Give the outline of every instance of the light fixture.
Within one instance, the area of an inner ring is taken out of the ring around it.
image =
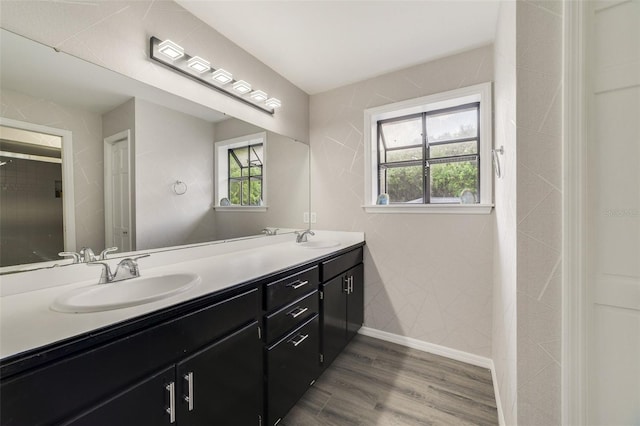
[[[270,98],[265,101],[265,105],[272,108],[277,108],[281,107],[281,102],[279,99],[275,98]]]
[[[234,79],[233,78],[232,74],[225,70],[221,68],[216,70],[212,73],[212,79],[218,83],[222,85],[226,84],[232,81]]]
[[[221,68],[217,69],[211,66],[210,62],[199,56],[187,54],[181,46],[169,40],[161,40],[155,37],[151,37],[149,54],[151,59],[176,72],[238,101],[273,116],[275,108],[281,107],[281,101],[275,98],[269,98],[267,93],[262,90],[252,90],[251,84],[244,80],[234,80],[231,72]]]
[[[235,82],[232,86],[234,90],[242,94],[246,94],[247,92],[251,91],[251,84],[243,80],[240,80]]]
[[[188,60],[187,65],[190,68],[199,73],[203,73],[210,70],[211,69],[210,64],[209,62],[198,56],[194,56]]]
[[[172,60],[180,59],[184,54],[184,49],[180,46],[170,40],[165,40],[159,44],[158,48],[160,53],[166,56]]]
[[[254,101],[259,102],[265,101],[268,97],[267,93],[263,91],[259,90],[255,90],[251,92],[250,96]]]

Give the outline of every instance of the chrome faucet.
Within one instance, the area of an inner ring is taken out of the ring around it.
[[[296,235],[297,235],[296,239],[296,243],[308,242],[307,237],[309,235],[313,236],[316,234],[315,233],[309,229],[305,230],[299,231],[295,231]]]
[[[266,228],[262,229],[261,233],[265,234],[267,236],[272,236],[277,235],[277,230],[278,232],[279,228]]]
[[[99,280],[99,284],[104,284],[135,278],[140,276],[140,271],[137,260],[151,255],[147,254],[133,258],[125,258],[119,262],[114,273],[112,273],[109,264],[105,262],[89,262],[88,265],[99,265],[103,267],[101,276]]]
[[[68,257],[73,258],[73,264],[93,262],[97,260],[106,260],[108,253],[113,252],[118,250],[118,247],[113,247],[107,248],[102,251],[99,256],[96,256],[91,248],[83,247],[79,253],[73,252],[62,252],[58,253],[59,256],[64,257]]]

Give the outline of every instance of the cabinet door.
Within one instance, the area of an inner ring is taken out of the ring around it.
[[[163,426],[171,424],[171,418],[168,410],[171,404],[170,393],[166,386],[174,382],[174,368],[170,367],[130,387],[99,405],[70,420],[61,424],[69,426],[137,426],[141,425],[150,426]],[[63,389],[64,384],[60,384]]]
[[[180,426],[223,425],[258,425],[262,407],[262,345],[258,333],[258,322],[253,322],[247,326],[207,347],[179,363],[176,368],[178,419]]]
[[[268,378],[267,385],[267,425],[272,426],[278,423],[302,396],[314,380],[319,376],[319,316],[316,314],[301,326],[273,345],[266,348],[266,362]]]
[[[362,263],[348,271],[348,277],[351,281],[351,289],[347,298],[347,341],[350,341],[357,333],[364,321],[364,267]]]
[[[323,320],[322,323],[322,343],[323,367],[330,365],[337,356],[343,349],[346,343],[346,332],[347,320],[346,316],[347,292],[347,283],[345,275],[340,275],[323,284],[322,288],[323,292],[322,307]]]

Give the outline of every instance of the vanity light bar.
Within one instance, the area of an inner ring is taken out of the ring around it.
[[[267,93],[261,90],[252,90],[251,84],[244,80],[234,80],[232,73],[221,68],[217,69],[212,68],[210,62],[201,57],[188,55],[181,46],[170,40],[161,40],[155,37],[150,37],[150,58],[175,71],[212,89],[216,90],[239,101],[272,115],[274,114],[274,109],[281,106],[280,100],[268,97]]]

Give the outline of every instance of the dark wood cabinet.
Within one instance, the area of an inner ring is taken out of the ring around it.
[[[362,247],[359,246],[254,281],[102,329],[3,361],[0,365],[0,423],[4,426],[42,425],[95,426],[176,425],[180,426],[231,425],[237,426],[275,425],[284,417],[359,329],[363,322],[363,284]]]
[[[364,267],[362,263],[358,263],[349,269],[323,283],[321,287],[322,341],[322,363],[324,368],[331,364],[348,343],[357,333],[364,321]],[[362,262],[362,257],[354,256],[354,253],[348,253],[348,258],[337,260],[331,263],[332,268],[338,262],[342,262],[344,268],[358,261]]]
[[[141,381],[63,424],[70,426],[109,426],[170,425],[193,426],[217,424],[258,425],[261,412],[261,392],[262,372],[260,366],[261,343],[258,337],[258,323],[255,321],[247,326],[199,351],[186,359]]]
[[[271,426],[277,424],[296,403],[317,378],[319,374],[319,315],[315,315],[285,337],[265,349],[267,381],[267,424]]]

